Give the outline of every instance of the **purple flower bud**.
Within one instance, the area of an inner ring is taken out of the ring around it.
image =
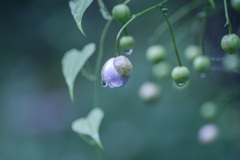
[[[127,83],[129,77],[132,71],[132,65],[128,58],[127,58],[124,56],[117,56],[119,57],[111,58],[104,64],[101,74],[103,85],[104,86],[110,85],[108,86],[111,88],[123,86]]]

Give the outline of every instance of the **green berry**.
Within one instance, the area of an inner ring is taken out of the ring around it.
[[[119,4],[115,6],[114,7],[112,11],[112,14],[115,19],[123,23],[124,23],[129,19],[130,15],[130,10],[128,6],[124,4]]]
[[[184,55],[186,59],[190,62],[194,62],[193,61],[197,56],[202,55],[202,53],[201,48],[195,45],[189,45],[185,50]]]
[[[211,65],[211,61],[210,61],[209,57],[201,55],[201,56],[196,57],[193,62],[193,65],[194,69],[201,73],[204,73],[208,71]]]
[[[159,79],[164,78],[169,76],[171,72],[171,65],[167,62],[162,62],[155,64],[152,68],[152,74],[154,78]]]
[[[159,86],[157,84],[150,82],[144,82],[146,83],[142,84],[139,90],[139,96],[143,101],[148,102],[152,102],[158,99],[159,99],[160,95],[161,95],[161,91]]]
[[[221,46],[224,51],[230,54],[232,54],[236,52],[237,52],[237,51],[240,47],[240,41],[239,37],[235,34],[228,34],[230,35],[226,35],[222,38],[221,42]]]
[[[216,103],[209,101],[204,103],[203,103],[200,109],[200,113],[203,118],[210,119],[214,117],[216,115],[217,109]]]
[[[240,60],[238,56],[238,55],[235,54],[233,55],[226,54],[223,59],[222,65],[223,65],[224,70],[231,72],[232,70],[232,72],[238,70],[240,67]]]
[[[120,46],[125,50],[123,51],[128,51],[134,47],[135,42],[133,37],[131,36],[123,36],[120,40]]]
[[[187,67],[183,66],[179,66],[175,67],[172,71],[171,76],[172,74],[172,78],[177,85],[180,86],[184,86],[185,84],[188,80],[190,76],[190,73]]]
[[[157,63],[165,59],[166,55],[166,51],[165,47],[164,47],[161,45],[153,45],[149,47],[146,52],[146,58],[152,63]]]
[[[233,8],[237,11],[240,12],[240,0],[231,0],[231,4],[232,8]]]

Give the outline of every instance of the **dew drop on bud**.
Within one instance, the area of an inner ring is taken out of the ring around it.
[[[177,83],[177,86],[181,87],[185,85],[185,83]]]
[[[103,81],[101,81],[102,87],[107,87],[107,83],[106,83]]]
[[[128,55],[131,55],[133,51],[133,49],[129,49],[131,50],[126,51],[124,52]]]

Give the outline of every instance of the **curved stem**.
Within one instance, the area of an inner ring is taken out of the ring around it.
[[[165,4],[168,0],[164,0],[164,1],[158,4],[147,9],[132,16],[133,17],[124,24],[124,25],[119,31],[116,38],[116,56],[120,56],[119,47],[119,39],[122,32],[130,23],[138,17],[158,7],[160,7]]]
[[[200,35],[199,42],[202,52],[203,56],[205,54],[204,47],[204,43],[205,33],[208,16],[209,10],[209,2],[206,2],[205,8],[204,11],[204,17],[202,21],[202,23]]]
[[[227,4],[226,0],[224,0],[224,4],[225,12],[226,19],[228,26],[229,30],[229,34],[233,34],[233,33],[230,21],[228,14]]]
[[[172,23],[173,24],[175,23],[179,20],[186,15],[190,14],[188,13],[190,12],[196,8],[200,5],[206,1],[200,0],[196,0],[194,1],[193,1],[189,3],[175,12],[174,14],[169,17],[169,19]],[[165,24],[167,23],[161,23],[158,27],[154,32],[152,38],[153,36],[154,42],[157,42],[161,36],[165,33],[168,28],[169,27]]]
[[[96,65],[95,72],[95,76],[94,91],[94,107],[98,107],[98,76],[100,69],[100,67],[102,59],[104,46],[104,42],[106,34],[111,23],[113,19],[111,18],[106,24],[102,32],[99,43],[99,47],[97,60]]]
[[[174,48],[178,62],[179,66],[183,65],[181,63],[180,56],[179,56],[177,48],[175,39],[172,28],[167,16],[165,11],[164,11],[162,7],[160,7],[161,10],[168,25],[169,29],[171,33],[172,38],[174,46]]]

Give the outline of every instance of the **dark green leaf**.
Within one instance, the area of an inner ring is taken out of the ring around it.
[[[71,0],[69,3],[69,4],[71,11],[72,14],[80,31],[81,31],[84,36],[86,36],[82,28],[82,19],[83,15],[86,10],[90,5],[93,1],[94,0]]]

